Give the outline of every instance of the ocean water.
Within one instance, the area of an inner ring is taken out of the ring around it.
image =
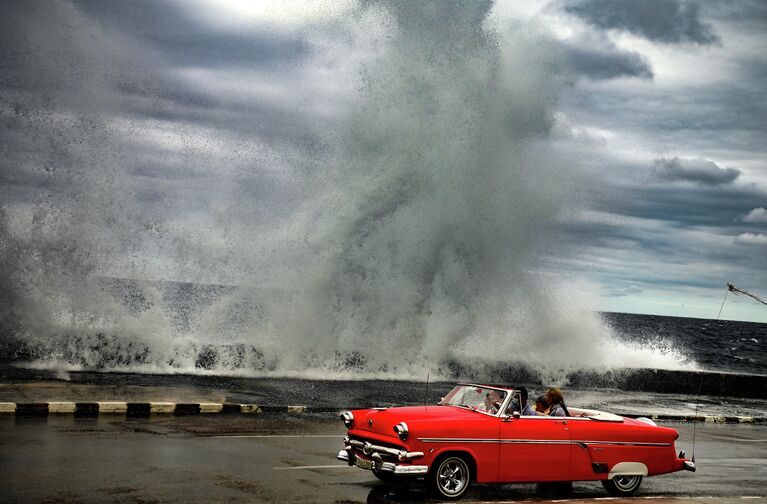
[[[619,313],[604,313],[603,317],[625,340],[650,345],[664,341],[695,362],[699,368],[703,370],[742,373],[767,374],[767,324],[748,322],[642,315]]]

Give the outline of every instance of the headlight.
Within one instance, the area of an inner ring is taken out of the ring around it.
[[[407,439],[409,433],[407,424],[404,422],[400,422],[400,423],[394,426],[393,429],[394,431],[397,435],[403,441]]]
[[[346,427],[349,428],[353,425],[354,418],[352,412],[350,411],[346,411],[340,415],[340,417],[343,421]]]

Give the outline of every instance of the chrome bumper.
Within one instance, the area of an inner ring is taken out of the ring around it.
[[[694,454],[691,460],[686,460],[686,453],[684,450],[680,450],[678,457],[680,459],[684,459],[681,469],[689,471],[694,472],[696,471],[695,460]]]
[[[424,465],[411,465],[397,464],[390,462],[386,462],[382,461],[380,455],[374,454],[370,470],[374,470],[382,472],[387,472],[399,475],[422,475],[428,473],[428,466]],[[337,459],[345,462],[350,466],[359,466],[357,462],[357,458],[349,447],[338,452]],[[366,467],[360,467],[364,469]]]
[[[344,440],[344,444],[347,448],[351,446],[360,450],[367,455],[384,454],[396,457],[401,461],[424,457],[424,452],[409,452],[405,450],[400,450],[393,448],[375,445],[368,442],[364,442],[350,439],[347,436]]]

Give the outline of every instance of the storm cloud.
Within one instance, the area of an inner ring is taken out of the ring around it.
[[[598,28],[625,31],[641,36],[653,41],[665,43],[682,43],[687,42],[704,45],[718,43],[720,39],[711,26],[700,19],[700,10],[697,3],[683,0],[647,0],[643,1],[623,0],[575,0],[565,4],[566,11],[576,15]]]
[[[740,171],[733,168],[722,168],[712,161],[701,158],[687,159],[676,157],[668,159],[659,159],[654,162],[658,176],[662,179],[670,181],[683,181],[715,186],[733,183],[740,175]]]
[[[638,53],[619,49],[607,38],[599,37],[590,37],[567,41],[561,45],[566,58],[575,73],[594,80],[602,80],[620,77],[637,77],[650,80],[653,76],[653,72],[649,62]]]

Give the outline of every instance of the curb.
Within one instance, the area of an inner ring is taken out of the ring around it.
[[[123,415],[133,417],[143,417],[153,415],[174,415],[178,416],[204,414],[251,414],[274,413],[300,414],[321,413],[339,413],[343,409],[321,406],[293,405],[282,406],[235,403],[214,403],[210,402],[192,403],[156,402],[122,402],[118,401],[80,402],[55,401],[26,403],[0,402],[0,415],[32,416],[71,415],[78,417],[93,417],[103,415]],[[633,418],[644,417],[652,420],[703,423],[734,424],[767,424],[767,417],[735,416],[655,415],[621,414],[622,417]]]
[[[294,414],[339,412],[339,408],[329,407],[312,407],[304,405],[272,406],[274,405],[261,406],[254,404],[232,403],[214,403],[210,402],[194,403],[152,402],[125,402],[115,401],[93,402],[78,402],[57,401],[53,402],[18,403],[10,402],[0,402],[0,415],[7,414],[19,416],[44,416],[65,414],[77,417],[93,417],[101,415],[124,415],[132,417],[138,417],[154,415],[174,415],[178,416],[202,414],[244,414],[283,413]]]

